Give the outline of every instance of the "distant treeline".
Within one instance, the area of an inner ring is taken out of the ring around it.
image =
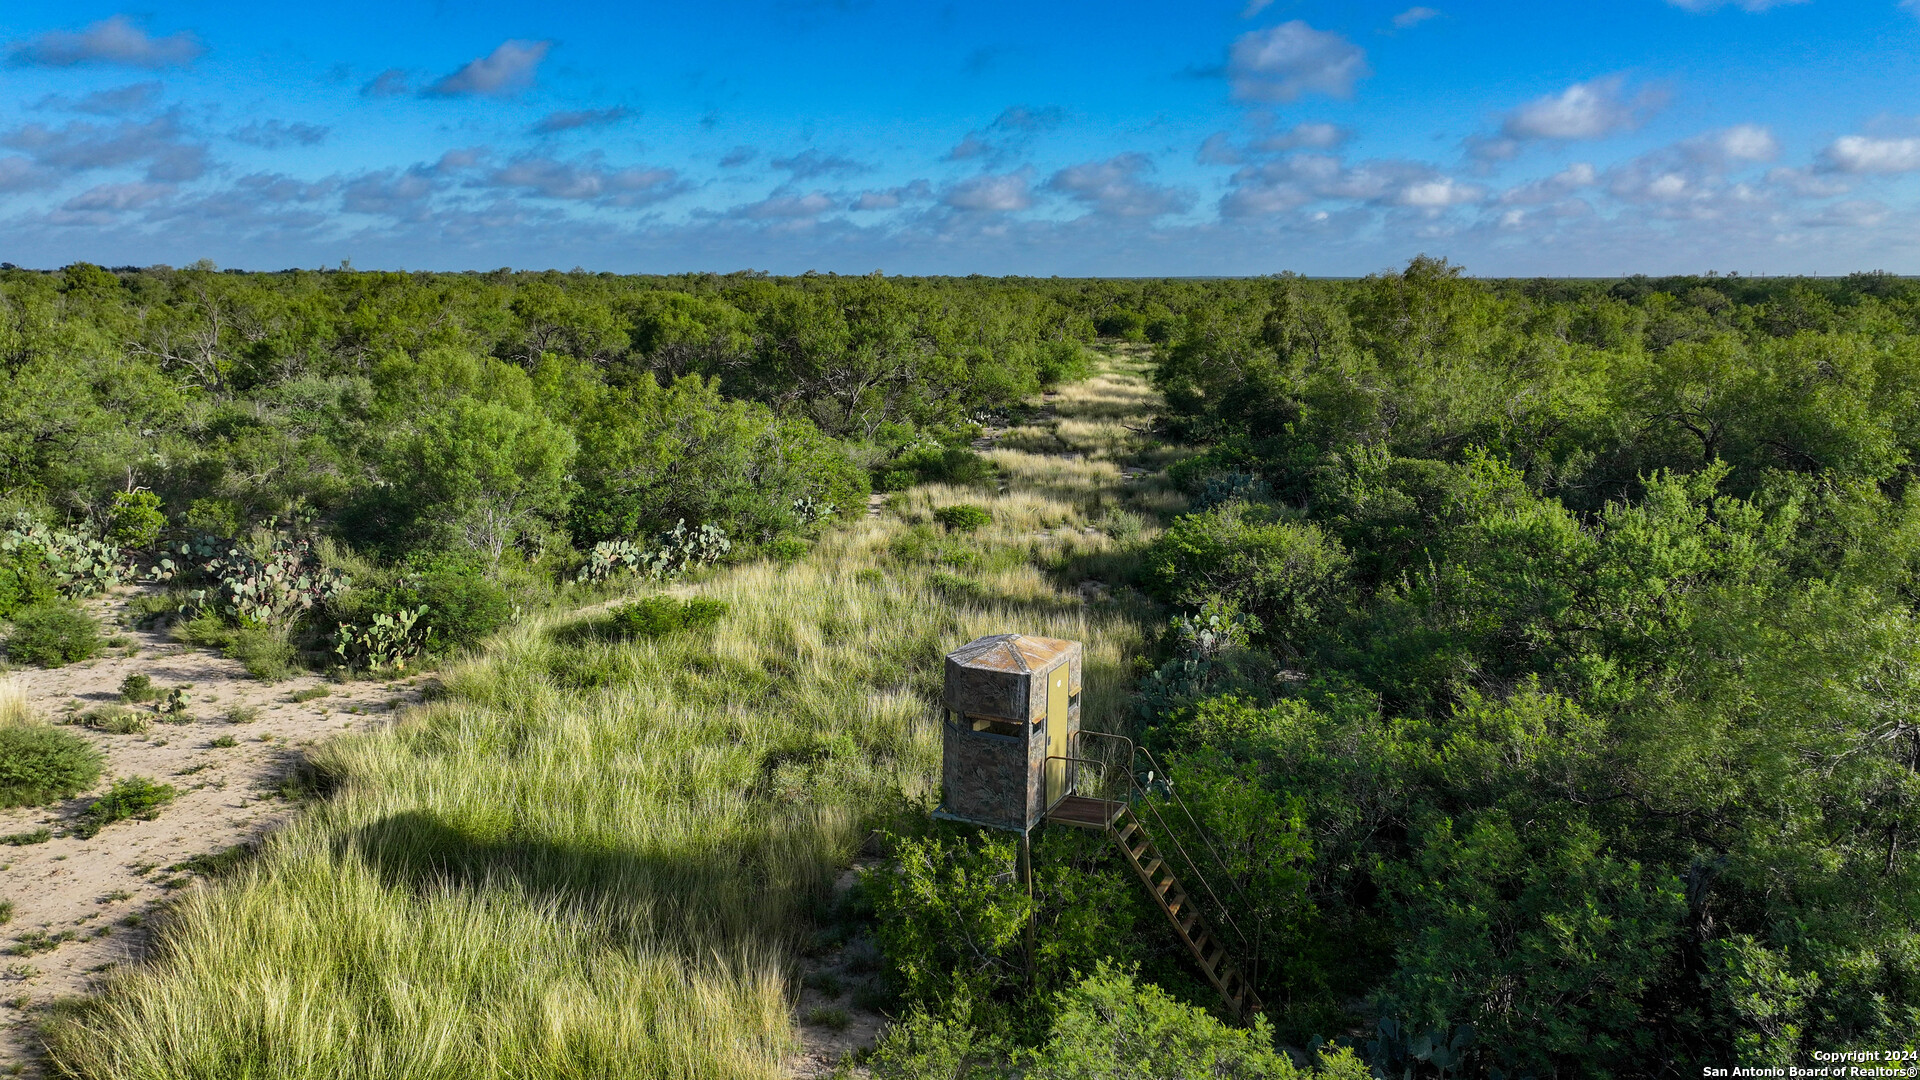
[[[959,439],[971,418],[1083,370],[1081,343],[1095,332],[1075,297],[1019,284],[843,278],[769,279],[752,275],[639,278],[581,274],[217,273],[206,267],[112,272],[80,263],[55,273],[0,271],[0,498],[103,523],[116,491],[151,489],[178,525],[227,534],[267,517],[312,517],[356,543],[386,549],[470,541],[528,551],[711,523],[752,541],[790,528],[794,501],[807,498],[849,512],[874,472],[917,445]]]
[[[1382,275],[1360,289],[1369,307],[1326,327],[1313,299],[1326,289],[1293,279],[1105,280],[722,275],[643,277],[580,273],[215,272],[210,266],[113,270],[79,263],[56,272],[0,270],[0,501],[36,505],[56,516],[104,522],[115,492],[153,490],[177,525],[228,533],[265,518],[311,517],[364,546],[450,543],[480,516],[487,543],[528,550],[712,522],[750,540],[788,528],[795,499],[830,502],[843,512],[900,457],[924,464],[926,445],[963,442],[971,419],[1084,370],[1082,343],[1103,335],[1168,347],[1167,381],[1179,404],[1193,412],[1191,385],[1238,377],[1204,424],[1245,423],[1253,437],[1287,418],[1230,364],[1245,348],[1351,348],[1396,381],[1467,351],[1499,362],[1471,387],[1435,368],[1407,391],[1422,402],[1392,424],[1399,437],[1475,441],[1500,426],[1529,470],[1565,473],[1596,452],[1622,477],[1646,462],[1569,432],[1594,382],[1578,357],[1683,346],[1698,364],[1734,363],[1723,342],[1759,343],[1808,331],[1885,335],[1911,326],[1916,285],[1879,274],[1839,279],[1637,278],[1620,281],[1451,282],[1428,308],[1391,310],[1416,276]],[[1706,420],[1704,455],[1748,452],[1744,427]],[[1551,383],[1553,398],[1512,409],[1500,398],[1509,388],[1535,394]],[[1450,429],[1425,431],[1436,409]],[[1685,404],[1647,402],[1682,417]]]

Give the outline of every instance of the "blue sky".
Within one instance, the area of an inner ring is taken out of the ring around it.
[[[1840,273],[1866,268],[1920,274],[1920,0],[1618,0],[1614,3],[1271,2],[906,4],[874,0],[778,0],[740,4],[347,2],[318,7],[163,1],[143,7],[16,1],[0,14],[0,259],[31,266],[214,262],[233,267],[548,268],[1026,274],[1362,274],[1429,252],[1483,274]]]

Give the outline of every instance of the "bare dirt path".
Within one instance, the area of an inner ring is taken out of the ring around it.
[[[189,861],[253,841],[287,817],[291,805],[275,789],[310,746],[327,736],[384,722],[394,710],[420,699],[421,679],[333,684],[310,674],[269,684],[252,679],[239,663],[207,650],[175,644],[161,631],[125,627],[126,600],[138,591],[126,587],[89,604],[112,640],[126,642],[95,660],[57,669],[22,669],[3,676],[23,688],[31,706],[47,720],[67,723],[102,749],[107,764],[97,790],[52,806],[0,811],[0,899],[13,904],[12,918],[0,931],[0,1070],[16,1073],[34,1068],[33,1021],[50,1001],[81,992],[105,968],[139,956],[154,909],[202,875]],[[70,832],[84,810],[114,779],[139,775],[175,787],[180,794],[153,819],[112,823],[88,840]],[[80,721],[86,713],[119,703],[122,680],[143,673],[163,692],[178,687],[188,695],[185,712],[168,716],[148,706],[129,706],[146,730],[121,735],[92,729]]]

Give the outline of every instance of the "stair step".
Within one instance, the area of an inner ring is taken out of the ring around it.
[[[1189,905],[1190,896],[1180,884],[1178,877],[1155,848],[1150,834],[1130,809],[1122,808],[1117,817],[1108,822],[1108,832],[1128,858],[1181,937],[1189,946],[1203,972],[1220,993],[1232,1012],[1244,1020],[1249,1013],[1261,1009],[1250,985],[1234,964],[1225,945],[1213,937],[1201,909],[1196,907],[1182,915],[1182,910]]]

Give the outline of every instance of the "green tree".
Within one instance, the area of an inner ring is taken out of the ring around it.
[[[573,434],[551,421],[498,404],[462,399],[423,419],[417,432],[405,441],[388,469],[393,481],[415,499],[422,528],[445,534],[497,563],[508,546],[537,535],[542,522],[564,515],[567,505],[566,475],[577,451]]]

